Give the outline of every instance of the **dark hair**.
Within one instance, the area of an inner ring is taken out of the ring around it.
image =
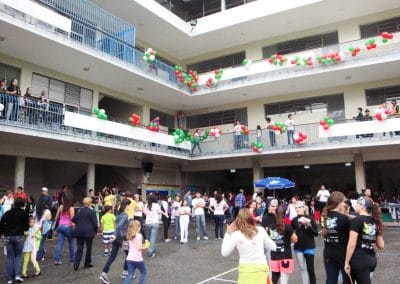
[[[215,199],[216,199],[217,204],[219,204],[222,200],[222,195],[221,194],[217,194]]]
[[[327,205],[323,208],[322,215],[323,220],[322,227],[323,227],[322,231],[322,235],[325,237],[327,236],[328,232],[326,228],[327,228],[327,213],[333,210],[341,203],[345,200],[345,197],[343,193],[338,191],[334,191],[329,197],[327,201]]]
[[[371,214],[372,218],[373,218],[375,223],[377,227],[377,235],[382,235],[383,233],[381,215],[381,211],[378,203],[374,202],[371,198],[367,197],[364,197],[365,201],[365,207],[368,213]]]
[[[258,129],[256,130],[261,130],[261,126],[259,125],[258,124],[256,128]]]
[[[14,79],[13,79],[10,81],[10,85],[9,86],[13,88],[14,88],[15,91],[16,87],[17,86],[13,86],[13,82],[18,81],[15,77]]]
[[[266,121],[269,122],[271,122],[271,118],[270,117],[266,117]]]
[[[108,205],[107,204],[104,208],[105,212],[108,212],[112,210],[112,206]]]
[[[289,115],[288,113],[288,118],[290,118],[293,114],[291,112]]]
[[[18,208],[20,208],[24,207],[25,203],[24,199],[20,197],[16,198],[16,199],[14,203],[14,206]]]
[[[63,197],[63,202],[62,213],[68,212],[69,210],[73,205],[73,199],[71,194],[66,194],[64,198]]]
[[[356,109],[358,109],[358,111],[362,112],[364,110],[360,107]]]
[[[282,235],[285,231],[284,215],[285,213],[282,207],[278,207],[277,210],[276,214],[275,223],[276,229],[279,234]]]
[[[152,210],[152,205],[153,203],[157,203],[157,200],[155,196],[154,195],[150,195],[147,201],[148,202],[147,204],[147,208],[150,210]]]

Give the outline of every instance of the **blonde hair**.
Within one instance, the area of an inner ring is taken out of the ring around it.
[[[42,218],[44,220],[48,220],[49,222],[52,218],[52,215],[50,210],[49,209],[45,209],[43,213]]]
[[[83,204],[85,207],[89,207],[90,206],[92,202],[92,198],[90,197],[85,197],[83,200]]]
[[[140,230],[140,222],[137,220],[130,220],[128,225],[127,232],[127,240],[130,240],[134,238]]]
[[[258,231],[255,225],[254,224],[253,218],[249,210],[247,209],[241,209],[239,212],[235,222],[237,229],[243,233],[248,239],[252,239],[257,233]]]

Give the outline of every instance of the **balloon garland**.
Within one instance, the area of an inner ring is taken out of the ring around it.
[[[305,141],[306,143],[307,137],[306,133],[300,131],[300,132],[295,133],[293,136],[294,139],[296,144],[303,144]]]
[[[390,39],[393,39],[393,34],[388,32],[383,32],[381,33],[382,41],[383,43],[387,43]]]
[[[389,114],[392,112],[389,109],[385,108],[377,108],[379,109],[375,109],[375,117],[378,121],[382,121],[387,119]]]
[[[214,72],[215,76],[213,77],[218,81],[220,81],[224,70],[221,68],[219,69],[215,69]]]
[[[283,65],[287,62],[287,57],[283,55],[278,54],[275,54],[271,55],[269,59],[267,61],[271,64],[278,65],[282,66]]]
[[[306,65],[310,67],[313,67],[314,63],[313,57],[309,56],[308,57],[304,57],[303,60],[304,65]]]
[[[241,129],[240,134],[243,135],[248,135],[249,134],[249,130],[248,130],[247,126],[243,125],[241,125]]]
[[[375,49],[377,46],[376,41],[373,37],[372,39],[367,40],[365,43],[367,50]]]
[[[301,60],[299,56],[295,56],[294,59],[293,59],[289,62],[293,65],[300,66],[301,64]]]
[[[140,125],[140,116],[135,113],[132,113],[131,117],[129,117],[128,121],[131,123],[133,124],[131,125],[138,126]]]
[[[242,62],[242,66],[246,68],[249,68],[251,66],[252,62],[252,61],[248,59],[244,59]]]
[[[255,152],[259,153],[263,152],[263,146],[262,142],[258,142],[256,141],[252,143],[252,150]]]
[[[210,136],[212,137],[216,137],[218,138],[222,133],[221,129],[217,127],[215,127],[211,129],[210,132]]]
[[[317,60],[319,63],[319,64],[324,65],[328,64],[337,63],[345,59],[345,56],[343,52],[333,52],[326,55],[319,56],[318,55]]]
[[[153,63],[157,55],[157,51],[156,51],[151,48],[147,48],[144,54],[143,58],[145,62],[149,65]]]
[[[215,81],[214,83],[213,78],[212,79],[211,77],[207,79],[206,84],[207,88],[209,88],[215,85]]]
[[[287,132],[287,128],[285,124],[286,123],[280,122],[275,122],[275,125],[273,127],[274,133],[277,135],[279,135],[283,133]]]
[[[153,132],[158,132],[159,130],[159,128],[156,122],[150,122],[146,127],[147,129]]]
[[[360,52],[360,48],[358,47],[349,47],[349,53],[350,51],[353,57],[358,56],[356,55]]]
[[[199,78],[197,72],[190,69],[188,73],[184,72],[182,67],[177,65],[174,67],[175,71],[174,72],[179,82],[184,85],[189,89],[194,92],[198,90],[198,86],[199,86],[198,82]]]
[[[185,133],[182,129],[178,128],[172,134],[174,138],[176,144],[180,144],[185,141],[190,141],[188,142],[194,143],[195,141],[195,139],[192,133],[188,132],[186,135]],[[202,142],[208,138],[210,133],[209,131],[205,131],[205,133],[199,137],[199,141]]]
[[[324,130],[328,130],[330,127],[331,126],[334,124],[334,120],[328,116],[325,116],[321,121],[320,119],[320,124],[323,128]]]
[[[108,118],[108,117],[104,109],[99,109],[97,106],[95,109],[94,107],[94,112],[96,115],[98,119],[107,120]]]

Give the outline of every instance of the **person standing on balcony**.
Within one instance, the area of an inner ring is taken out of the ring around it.
[[[7,120],[10,120],[17,121],[18,113],[18,100],[21,95],[21,91],[19,87],[18,86],[18,81],[17,79],[13,79],[7,89],[7,94],[12,95],[8,97],[8,99],[6,115]]]
[[[200,153],[202,153],[200,146],[200,134],[199,129],[196,129],[194,133],[193,134],[193,144],[191,152],[192,156],[194,152],[194,149],[197,147],[198,148]]]
[[[357,108],[357,110],[358,112],[356,116],[353,116],[353,119],[357,121],[362,121],[363,119],[363,112],[362,114],[363,109],[361,107]],[[356,139],[358,139],[360,135],[356,135]]]
[[[0,119],[4,119],[4,115],[6,112],[4,110],[6,106],[6,101],[7,85],[7,81],[5,80],[1,80],[0,83],[0,103],[2,106],[2,110],[0,112]]]
[[[262,142],[262,133],[261,126],[259,125],[257,125],[256,130],[256,141],[258,142]]]
[[[285,123],[286,127],[287,127],[288,145],[291,145],[291,141],[293,145],[295,144],[294,137],[295,123],[294,119],[293,114],[289,114],[288,117],[288,118]]]
[[[269,138],[271,147],[275,146],[276,144],[276,138],[275,133],[273,129],[274,125],[274,123],[269,116],[268,118],[267,116],[266,120],[267,124],[266,127],[268,130],[269,134]]]
[[[40,97],[38,102],[38,106],[40,110],[39,117],[40,122],[42,122],[47,123],[48,119],[49,103],[47,97],[47,92],[45,91],[41,91]]]
[[[242,132],[242,125],[240,124],[240,120],[236,120],[234,127],[234,135],[235,139],[234,142],[234,148],[236,149],[240,149],[242,146],[243,137]]]

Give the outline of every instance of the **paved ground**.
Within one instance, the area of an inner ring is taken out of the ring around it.
[[[145,255],[145,261],[148,271],[148,284],[192,284],[208,283],[213,284],[236,283],[238,257],[236,253],[227,258],[223,258],[220,254],[221,241],[212,239],[196,241],[194,237],[194,227],[191,223],[190,232],[192,236],[188,244],[182,245],[174,241],[167,243],[157,242],[157,255],[149,260]],[[55,240],[48,240],[46,247],[48,253],[47,260],[41,263],[42,275],[38,278],[27,279],[25,283],[40,284],[67,283],[101,283],[98,277],[106,260],[101,251],[101,240],[99,237],[95,242],[93,263],[95,267],[88,269],[81,269],[75,272],[70,264],[64,264],[54,267],[52,257],[55,245]],[[384,231],[386,247],[378,256],[378,267],[375,273],[373,283],[395,284],[400,283],[400,229],[388,229]],[[316,258],[317,283],[325,283],[325,274],[321,254],[322,241],[320,236],[317,241],[318,251]],[[123,257],[121,253],[114,263],[109,274],[111,283],[123,283],[119,275],[122,268]],[[0,283],[5,283],[5,258],[0,256]],[[294,284],[301,283],[300,275],[297,268],[289,282]],[[213,236],[213,228],[211,224],[208,229],[209,236]],[[67,262],[67,246],[64,250],[63,260]],[[159,233],[160,237],[162,233],[160,229]],[[137,283],[136,279],[131,283]]]

